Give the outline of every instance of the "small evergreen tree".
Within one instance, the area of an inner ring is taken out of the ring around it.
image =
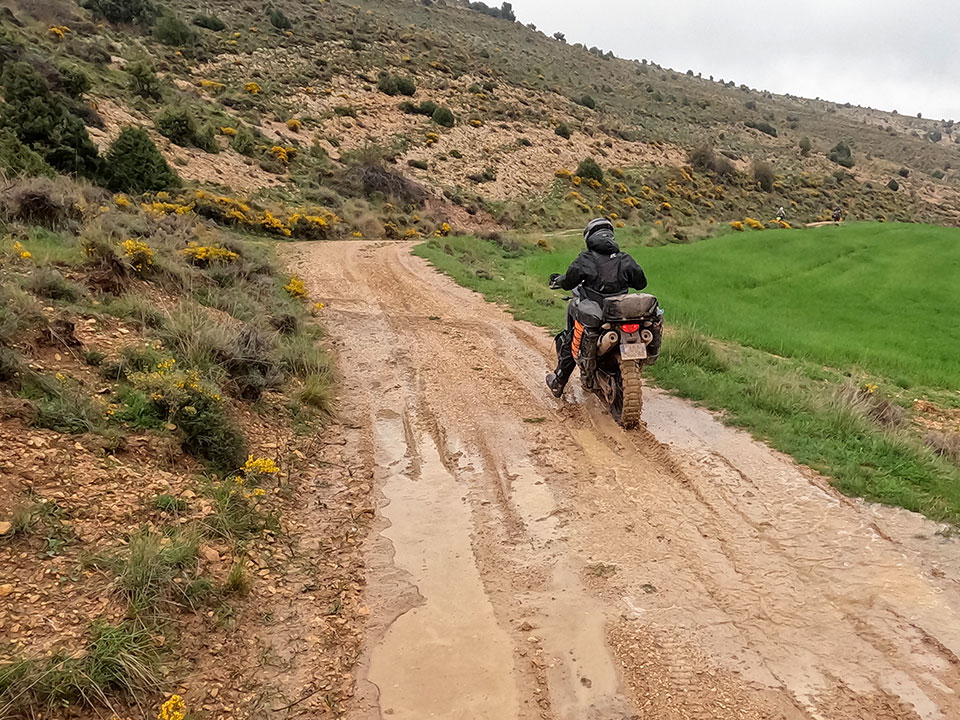
[[[292,30],[293,24],[289,18],[279,9],[275,8],[271,8],[268,12],[268,21],[276,28],[282,30]]]
[[[155,100],[159,100],[161,97],[159,80],[152,65],[147,60],[138,60],[128,64],[124,70],[131,78],[130,85],[133,90],[143,97]]]
[[[854,166],[854,162],[851,149],[847,143],[840,141],[830,152],[830,160],[843,167],[850,168]]]
[[[91,177],[97,176],[100,160],[96,146],[91,142],[83,121],[69,110],[63,97],[53,92],[33,67],[23,61],[6,65],[1,80],[5,102],[0,108],[0,127],[11,129],[21,142],[36,152],[52,167],[63,172]]]
[[[809,156],[812,146],[810,139],[807,137],[802,137],[799,143],[799,146],[802,156],[805,157]]]
[[[134,23],[148,26],[152,24],[158,15],[158,9],[151,0],[85,0],[82,5],[96,15],[114,23]]]
[[[207,14],[198,14],[193,18],[192,23],[197,26],[214,31],[221,31],[225,29],[226,25],[219,17]]]
[[[114,192],[144,193],[150,191],[157,191],[179,186],[181,182],[177,174],[173,171],[146,132],[140,128],[126,127],[111,145],[105,158],[103,179],[107,187]]]
[[[454,126],[455,122],[455,118],[453,113],[448,107],[441,106],[436,108],[436,109],[432,115],[432,120],[441,126],[449,128]]]
[[[599,165],[592,157],[588,157],[579,163],[576,174],[582,178],[587,179],[593,179],[599,182],[603,182],[603,172]]]
[[[154,36],[162,43],[169,46],[180,47],[191,45],[196,41],[196,33],[181,19],[176,14],[168,13],[162,16],[157,22],[154,32]]]
[[[50,176],[54,175],[54,171],[43,159],[39,154],[23,144],[15,134],[9,129],[0,129],[0,170],[9,177],[45,175]]]

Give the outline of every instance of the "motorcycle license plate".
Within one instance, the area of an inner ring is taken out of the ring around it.
[[[627,343],[621,344],[621,354],[624,359],[633,360],[638,360],[645,359],[648,357],[646,346],[643,342],[636,342],[634,343]]]

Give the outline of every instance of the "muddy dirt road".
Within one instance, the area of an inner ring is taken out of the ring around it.
[[[366,543],[371,618],[352,718],[526,720],[536,718],[566,720],[784,718],[790,720],[901,719],[954,720],[960,717],[960,543],[919,516],[842,499],[820,478],[684,402],[647,387],[643,429],[625,433],[580,393],[576,379],[565,403],[554,400],[542,382],[553,347],[544,331],[518,321],[432,270],[403,244],[347,242],[290,245],[288,264],[305,277],[314,297],[327,303],[324,320],[338,348],[344,381],[344,415],[373,469],[378,503],[376,529]]]

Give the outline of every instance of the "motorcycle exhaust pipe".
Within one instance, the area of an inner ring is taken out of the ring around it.
[[[654,338],[653,333],[648,329],[643,329],[641,333],[641,339],[646,345],[652,342]]]
[[[614,348],[619,342],[619,335],[613,330],[602,335],[598,342],[598,356],[606,354]]]

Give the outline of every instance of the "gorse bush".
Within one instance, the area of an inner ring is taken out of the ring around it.
[[[561,123],[555,129],[555,134],[566,139],[570,139],[572,132],[568,125]]]
[[[138,128],[128,127],[123,129],[117,139],[111,144],[104,161],[104,181],[107,187],[115,192],[141,193],[168,189],[180,186],[180,178],[170,167],[145,131]]]
[[[584,107],[591,109],[596,109],[596,101],[591,95],[586,94],[575,100],[576,103]]]
[[[807,137],[803,137],[799,142],[799,146],[802,156],[805,157],[809,156],[812,146],[810,139]]]
[[[97,149],[90,139],[83,121],[71,112],[61,96],[53,92],[33,67],[23,62],[7,63],[0,78],[5,102],[0,107],[0,126],[13,132],[21,142],[36,151],[47,164],[62,172],[91,177],[96,177],[100,165]]]
[[[401,95],[408,96],[413,96],[416,91],[416,85],[412,78],[384,73],[380,75],[378,83],[378,89],[385,94],[393,96]]]

